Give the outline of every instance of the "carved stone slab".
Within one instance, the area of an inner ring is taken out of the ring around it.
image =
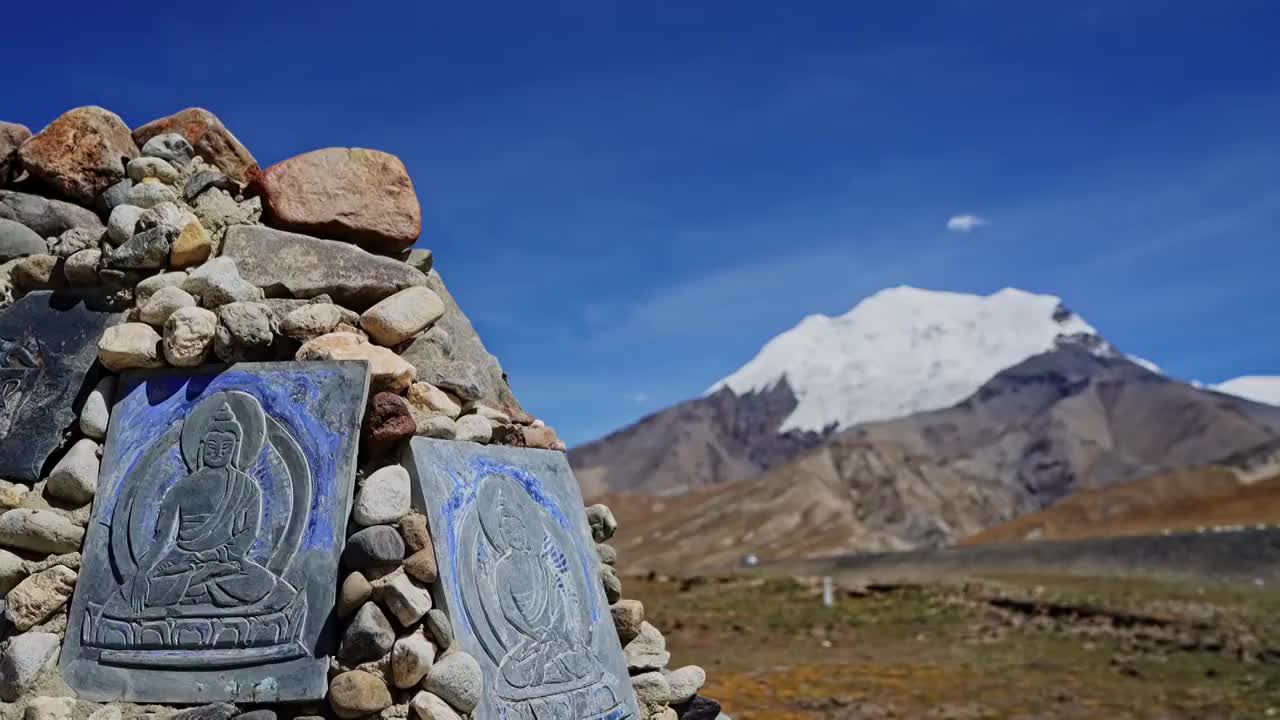
[[[599,578],[599,567],[578,487],[563,453],[419,438],[412,438],[404,459],[414,478],[414,505],[427,511],[440,575],[432,594],[449,615],[457,643],[479,661],[485,676],[484,695],[473,717],[500,720],[640,720],[621,649]]]
[[[318,700],[325,695],[328,659],[337,635],[333,604],[353,487],[356,444],[368,388],[367,366],[361,361],[270,363],[133,373],[121,376],[61,661],[64,679],[86,700],[180,703]]]
[[[97,342],[105,328],[118,321],[120,314],[90,309],[83,300],[44,291],[28,294],[0,313],[0,478],[31,483],[39,480],[49,457],[65,440],[65,432],[76,420],[77,404],[92,386],[92,378],[86,378],[97,356]]]

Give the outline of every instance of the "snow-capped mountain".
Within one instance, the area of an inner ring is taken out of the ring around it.
[[[1280,376],[1243,376],[1210,386],[1213,390],[1262,403],[1280,406]]]
[[[1223,396],[1164,375],[1154,364],[1117,352],[1088,321],[1072,312],[1057,297],[1008,288],[986,296],[898,287],[877,292],[840,317],[811,316],[769,341],[752,360],[699,397],[672,406],[569,452],[578,479],[588,497],[616,490],[666,494],[757,477],[841,442],[886,444],[1004,487],[1023,509],[1033,509],[1079,487],[1105,486],[1166,465],[1209,462],[1280,437],[1280,408]],[[1227,384],[1218,391],[1254,395],[1280,387],[1280,381],[1254,379]]]
[[[852,310],[840,316],[812,315],[766,343],[754,359],[707,390],[708,395],[725,388],[740,396],[765,391],[785,380],[798,402],[778,431],[821,431],[832,426],[839,428],[948,407],[964,399],[1001,370],[1067,342],[1085,346],[1101,356],[1116,353],[1091,325],[1068,309],[1058,297],[1009,288],[984,296],[902,286],[883,290],[859,302]],[[1152,369],[1151,364],[1130,358]]]

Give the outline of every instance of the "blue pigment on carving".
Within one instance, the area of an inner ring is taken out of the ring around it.
[[[243,372],[233,368],[214,375],[183,376],[178,374],[129,375],[113,416],[112,432],[123,437],[112,446],[126,455],[114,467],[126,468],[118,477],[109,478],[104,517],[109,517],[124,483],[150,445],[143,440],[158,437],[185,417],[206,396],[222,390],[241,390],[257,398],[268,415],[280,422],[298,442],[311,469],[314,482],[310,519],[303,537],[303,549],[326,548],[338,540],[334,527],[329,521],[332,483],[336,472],[337,450],[342,438],[318,418],[304,411],[308,406],[315,408],[321,401],[320,383],[336,375],[335,371],[314,369],[304,373],[286,370]],[[264,452],[256,461],[251,472],[263,485],[263,521],[267,522],[276,493],[274,489],[281,480]],[[180,456],[174,450],[173,457],[164,459],[176,471],[183,468],[173,481],[187,473]],[[148,529],[153,528],[159,508],[148,508],[143,520]],[[269,555],[271,548],[260,538],[254,549],[257,556]]]
[[[499,475],[516,481],[540,507],[547,511],[561,527],[572,534],[574,530],[568,518],[550,495],[544,491],[541,481],[531,471],[484,457],[474,456],[468,459],[470,478],[448,472],[446,467],[438,465],[438,471],[452,478],[453,489],[445,503],[442,515],[446,520],[446,556],[449,566],[449,574],[455,581],[449,584],[454,607],[462,607],[461,582],[458,573],[458,545],[461,520],[474,504],[480,481],[489,475]],[[590,609],[593,624],[600,619],[599,603],[596,598],[598,579],[592,577],[590,558],[575,545],[581,568],[589,596],[585,599]]]

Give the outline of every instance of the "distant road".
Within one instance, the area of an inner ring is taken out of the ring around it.
[[[772,564],[761,569],[806,575],[830,575],[846,582],[923,581],[1001,573],[1139,577],[1164,580],[1209,581],[1251,585],[1280,591],[1280,529],[1272,526],[1260,529],[1244,529],[1210,532],[1182,532],[1161,535],[960,546],[934,550],[851,555]]]

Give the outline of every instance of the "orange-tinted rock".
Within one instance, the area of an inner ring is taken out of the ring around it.
[[[29,174],[49,187],[82,205],[91,206],[99,194],[125,177],[127,162],[140,154],[127,126],[119,116],[101,107],[85,106],[66,112],[24,143],[19,150],[20,161]]]
[[[153,137],[166,133],[179,133],[190,143],[198,155],[244,186],[255,178],[259,170],[257,162],[249,151],[222,123],[217,116],[204,108],[188,108],[172,115],[154,120],[133,130],[133,141],[140,147]]]
[[[421,231],[421,210],[413,185],[402,162],[396,156],[380,151],[357,148],[326,148],[295,156],[268,167],[258,178],[257,187],[264,201],[264,214],[269,224],[280,228],[353,243],[383,253],[398,253],[414,243]]]

